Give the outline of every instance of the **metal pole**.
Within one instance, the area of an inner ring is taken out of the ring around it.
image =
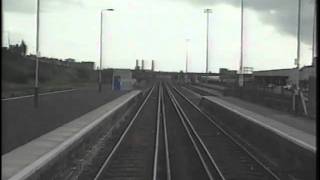
[[[243,74],[243,0],[241,0],[241,42],[240,47],[241,45],[240,54],[240,68],[239,70],[240,74]]]
[[[8,36],[8,46],[9,48],[11,43],[10,40],[10,34],[11,33],[7,32]]]
[[[103,10],[101,10],[100,25],[100,61],[99,76],[99,92],[103,91],[102,90],[102,36],[103,32],[102,34],[103,30]]]
[[[297,102],[300,93],[299,80],[300,80],[299,76],[300,76],[299,72],[300,64],[300,24],[301,6],[301,0],[298,0],[298,16],[297,33],[297,51],[296,66],[297,64],[296,71],[296,88],[293,95],[293,109],[296,113],[297,111],[297,105],[296,107],[298,100]]]
[[[40,0],[37,0],[37,22],[36,39],[36,62],[35,75],[35,79],[34,96],[34,107],[38,107],[38,82],[39,66],[39,37],[40,21]]]
[[[207,38],[206,53],[206,72],[208,75],[208,57],[209,59],[208,54],[209,56],[208,52],[209,54],[209,49],[208,45],[209,41],[209,36],[208,38],[209,34],[209,13],[207,13]]]
[[[186,39],[186,69],[185,71],[187,74],[188,70],[188,45],[189,39]]]
[[[317,36],[316,32],[317,28],[316,24],[317,20],[317,15],[316,10],[317,4],[317,0],[315,0],[314,5],[314,14],[313,29],[313,35],[312,50],[312,61],[313,63],[313,58],[316,57],[317,57],[317,53],[316,51],[317,45],[315,39],[316,41]]]
[[[209,55],[209,13],[213,12],[212,11],[211,9],[205,9],[205,11],[204,11],[207,15],[207,28],[206,43],[206,78],[207,76],[206,81],[208,80],[208,71],[209,73],[208,69]]]
[[[299,71],[300,65],[300,33],[301,17],[301,0],[298,0],[298,20],[297,35],[297,68]],[[299,85],[299,81],[298,79],[298,83]]]
[[[240,60],[239,75],[238,82],[240,87],[243,87],[244,85],[243,63],[243,18],[244,4],[243,0],[241,0],[241,28],[240,32],[241,30],[240,46]]]
[[[103,91],[102,90],[102,68],[103,70],[102,65],[102,61],[103,55],[102,53],[103,49],[102,45],[103,47],[102,39],[103,39],[102,35],[103,37],[103,11],[114,11],[114,9],[103,9],[102,11],[101,9],[100,25],[100,29],[101,27],[100,32],[100,63],[99,78],[99,92]]]

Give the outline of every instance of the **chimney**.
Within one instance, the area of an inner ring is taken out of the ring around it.
[[[144,60],[140,60],[142,61],[141,66],[141,70],[144,70]]]
[[[151,69],[151,71],[154,71],[154,60],[152,60]]]
[[[136,66],[135,69],[138,70],[139,70],[139,60],[137,58],[136,62]]]

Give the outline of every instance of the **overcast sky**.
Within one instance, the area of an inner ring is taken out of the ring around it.
[[[155,60],[156,70],[173,71],[185,70],[186,44],[186,38],[190,39],[189,45],[189,71],[198,72],[205,72],[206,46],[206,16],[203,12],[204,8],[211,8],[213,12],[210,16],[210,26],[209,71],[218,72],[219,68],[239,69],[240,53],[240,0],[105,0],[41,0],[40,45],[41,56],[54,57],[62,59],[73,58],[79,61],[94,61],[98,65],[99,60],[100,10],[106,8],[114,8],[115,12],[104,12],[103,51],[103,67],[122,68],[134,68],[136,59],[145,59],[145,67],[150,68],[151,60]],[[251,67],[257,70],[284,68],[293,68],[296,55],[297,10],[298,0],[244,0],[244,66]],[[35,54],[36,26],[36,0],[3,0],[3,45],[7,47],[9,36],[11,44],[19,43],[23,38],[28,46],[28,53]],[[310,65],[311,61],[313,25],[314,0],[302,0],[301,53],[301,65]]]

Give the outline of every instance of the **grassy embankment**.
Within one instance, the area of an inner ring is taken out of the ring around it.
[[[35,61],[25,57],[9,52],[5,50],[2,50],[2,98],[14,97],[24,95],[32,94],[34,85],[34,77]],[[92,86],[96,86],[97,78],[97,72],[93,70],[75,68],[67,67],[41,62],[39,62],[39,93],[53,91],[76,88]]]

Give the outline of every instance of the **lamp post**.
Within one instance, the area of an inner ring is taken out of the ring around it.
[[[241,0],[241,42],[240,57],[240,67],[239,71],[241,75],[243,72],[243,7],[244,9],[243,4],[243,0]]]
[[[37,18],[36,22],[37,26],[36,31],[36,59],[35,76],[34,93],[34,107],[37,108],[38,106],[38,89],[39,83],[38,83],[39,65],[39,54],[40,56],[39,47],[39,38],[40,20],[40,0],[37,0]]]
[[[317,43],[316,41],[317,37],[317,33],[316,35],[317,27],[317,14],[316,10],[317,6],[317,0],[315,0],[314,3],[314,12],[313,27],[313,35],[312,50],[312,63],[313,61],[313,60],[316,56],[317,58],[317,51],[316,53]]]
[[[298,21],[297,28],[297,53],[296,62],[295,62],[297,66],[296,69],[296,87],[294,91],[293,98],[293,109],[296,113],[298,111],[297,107],[299,94],[301,96],[302,96],[300,89],[300,70],[299,72],[300,66],[300,35],[301,17],[301,0],[298,0],[298,16],[297,23]],[[307,112],[305,106],[304,101],[301,97],[303,108],[304,107],[305,114],[307,114]]]
[[[185,71],[187,74],[188,70],[188,44],[190,40],[191,39],[186,39],[186,69]]]
[[[298,0],[298,19],[297,34],[297,63],[296,61],[297,68],[299,71],[300,65],[300,34],[301,18],[301,0]],[[298,79],[297,85],[299,84],[299,80]]]
[[[206,43],[206,69],[207,79],[208,77],[208,66],[209,56],[208,58],[209,54],[209,46],[208,48],[209,40],[209,14],[213,12],[212,11],[211,9],[205,9],[204,12],[205,13],[207,14],[207,28]]]
[[[7,32],[8,38],[7,36],[8,42],[8,48],[9,48],[11,43],[10,40],[10,34],[8,30]]]
[[[240,46],[240,61],[239,76],[239,85],[240,87],[244,86],[244,82],[243,67],[243,18],[244,4],[243,0],[241,0],[241,31]]]
[[[103,12],[106,11],[114,11],[114,9],[103,9],[101,10],[100,25],[100,29],[101,27],[100,32],[100,62],[99,77],[99,92],[101,92],[102,88],[102,68],[103,70],[102,65],[102,50],[103,50],[102,46],[103,26]]]

